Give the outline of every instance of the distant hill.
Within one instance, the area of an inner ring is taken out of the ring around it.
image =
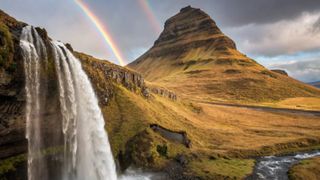
[[[309,83],[309,84],[318,88],[320,88],[320,81],[315,81],[317,82],[313,82]]]
[[[268,70],[257,62],[238,51],[233,40],[226,36],[206,13],[199,9],[188,6],[180,10],[180,12],[167,20],[163,31],[150,49],[135,61],[127,66],[143,74],[147,80],[167,87],[179,93],[183,96],[191,99],[235,101],[251,101],[258,102],[279,100],[294,97],[320,97],[320,90],[293,79],[284,74]]]

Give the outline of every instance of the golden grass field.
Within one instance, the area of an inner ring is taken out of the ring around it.
[[[110,100],[108,105],[102,106],[103,113],[106,121],[106,126],[109,136],[113,152],[115,156],[121,151],[125,151],[127,143],[137,134],[147,130],[147,135],[150,136],[150,145],[147,149],[158,163],[156,163],[147,167],[162,168],[168,160],[174,158],[178,154],[182,153],[187,155],[190,159],[191,163],[188,164],[188,173],[199,175],[204,178],[215,177],[228,177],[240,179],[248,175],[252,172],[254,163],[254,157],[268,155],[283,154],[320,148],[320,117],[312,114],[266,111],[240,107],[234,107],[201,103],[187,95],[182,95],[178,93],[178,100],[174,101],[152,93],[152,97],[147,99],[140,94],[129,90],[118,84],[113,84],[114,97]],[[149,130],[149,124],[157,124],[168,129],[175,131],[185,131],[192,142],[192,146],[190,149],[171,141],[161,137]],[[261,103],[251,102],[251,104],[263,106],[290,108],[296,103],[302,105],[294,108],[307,109],[318,109],[317,98],[293,98],[284,100]],[[100,70],[92,69],[88,66],[84,65],[85,69],[93,82],[100,82],[98,83],[92,83],[103,91],[103,82],[107,81]],[[154,148],[158,145],[162,145],[167,143],[168,149],[169,159],[160,156],[156,154]],[[147,84],[149,87],[156,87],[164,84],[152,82]],[[145,152],[139,152],[141,155]],[[139,161],[144,162],[140,158]]]

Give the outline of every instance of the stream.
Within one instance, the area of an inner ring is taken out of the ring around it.
[[[119,180],[160,180],[167,179],[166,174],[159,172],[144,172],[143,170],[139,169],[128,168],[125,172],[124,174],[119,176]]]
[[[288,180],[288,176],[287,173],[291,167],[299,162],[304,159],[320,156],[320,150],[319,150],[314,151],[301,153],[297,153],[292,155],[280,156],[269,156],[263,157],[258,159],[256,164],[254,170],[253,174],[249,177],[246,179],[251,180],[270,180],[268,179],[277,180]]]

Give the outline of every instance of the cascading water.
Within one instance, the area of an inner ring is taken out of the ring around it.
[[[26,136],[28,140],[28,180],[38,180],[53,179],[48,174],[49,168],[46,167],[47,163],[40,154],[45,150],[41,143],[49,137],[42,137],[41,128],[41,122],[44,118],[41,116],[42,106],[40,98],[42,91],[40,90],[41,84],[40,75],[42,62],[47,60],[46,52],[52,52],[59,86],[59,93],[60,109],[62,121],[56,120],[62,124],[62,132],[64,139],[64,154],[62,160],[61,176],[56,176],[66,180],[116,180],[117,178],[114,161],[106,132],[104,128],[104,120],[95,95],[93,89],[87,76],[83,70],[80,63],[66,47],[61,42],[51,42],[51,48],[47,49],[43,41],[34,28],[28,26],[23,29],[21,37],[20,45],[22,49],[25,68],[27,105],[26,106]]]
[[[66,168],[67,171],[65,177],[67,179],[81,179],[85,180],[90,179],[114,180],[117,179],[115,166],[107,135],[104,128],[104,120],[92,87],[88,78],[84,71],[83,71],[80,63],[66,47],[61,42],[53,42],[52,45],[54,51],[56,67],[59,82],[60,96],[60,100],[63,117],[63,132],[65,136],[65,158],[67,167]]]
[[[46,56],[41,55],[45,55],[40,47],[44,47],[44,43],[39,36],[32,27],[28,26],[29,27],[24,28],[22,32],[20,44],[22,48],[22,52],[24,59],[25,75],[26,79],[26,83],[25,87],[27,100],[26,109],[26,137],[28,140],[28,178],[31,179],[46,178],[45,175],[46,175],[45,170],[39,169],[45,167],[43,160],[39,155],[39,151],[42,144],[40,136],[40,85],[40,65],[41,61],[40,56],[44,57],[44,61],[46,60]]]

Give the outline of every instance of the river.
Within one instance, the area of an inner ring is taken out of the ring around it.
[[[254,170],[253,174],[249,177],[246,179],[251,180],[270,180],[268,179],[277,180],[288,180],[288,172],[291,167],[299,162],[304,159],[320,156],[320,149],[315,151],[300,153],[298,153],[290,155],[282,156],[269,156],[263,157],[258,159],[256,164]]]

